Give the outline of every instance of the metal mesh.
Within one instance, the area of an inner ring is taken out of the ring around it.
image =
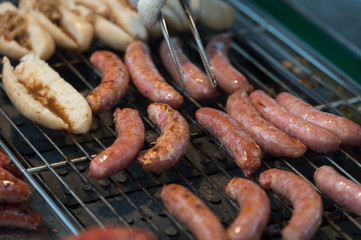
[[[46,129],[24,118],[12,105],[2,89],[0,96],[1,145],[23,171],[25,176],[40,196],[68,231],[75,234],[84,228],[93,225],[103,226],[113,224],[138,227],[152,231],[163,239],[195,239],[192,234],[166,211],[160,198],[161,185],[172,183],[182,184],[202,198],[226,227],[235,219],[240,207],[223,192],[225,186],[232,177],[243,177],[241,170],[237,167],[229,153],[220,143],[201,128],[195,120],[195,111],[201,107],[206,106],[224,110],[227,94],[220,90],[220,97],[215,100],[197,102],[184,93],[184,104],[179,111],[187,120],[190,125],[191,135],[191,143],[185,155],[176,166],[159,174],[144,172],[136,161],[124,170],[107,179],[99,180],[88,177],[88,168],[90,160],[98,153],[112,144],[116,137],[111,110],[99,116],[95,116],[90,133],[83,135],[70,135],[65,132]],[[235,67],[245,74],[251,84],[257,89],[262,89],[274,96],[281,91],[288,91],[323,110],[347,117],[361,124],[361,88],[328,63],[305,50],[304,46],[300,47],[296,40],[275,28],[258,15],[252,8],[237,1],[229,1],[238,9],[236,22],[230,31],[233,35],[234,42],[230,52],[230,58]],[[262,171],[274,167],[295,172],[314,185],[312,177],[316,168],[323,165],[331,165],[344,175],[358,183],[361,181],[360,170],[360,148],[351,148],[341,147],[337,152],[326,154],[319,154],[309,151],[303,156],[297,159],[279,158],[264,153],[262,164],[251,180],[258,182],[258,176]],[[88,59],[93,50],[108,49],[95,40],[91,48],[83,54],[60,50],[49,60],[49,64],[80,92],[85,96],[99,83],[100,75],[92,66]],[[339,207],[323,197],[324,209],[323,222],[314,239],[357,239],[361,234],[361,218]],[[150,101],[145,99],[131,84],[125,96],[113,109],[128,107],[135,109],[140,113],[146,128],[145,150],[154,145],[159,132],[147,117],[146,109]],[[271,201],[272,215],[264,235],[264,239],[279,239],[281,230],[286,224],[292,213],[292,208],[286,201],[270,191],[266,191]],[[161,65],[157,50],[160,43],[159,39],[152,39],[150,43],[154,60],[163,75],[178,91],[182,90],[169,79],[171,79]],[[202,66],[191,36],[181,36],[185,41],[185,50],[192,60]],[[200,28],[200,32],[205,42],[216,33]]]

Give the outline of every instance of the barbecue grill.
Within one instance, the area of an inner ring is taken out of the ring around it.
[[[76,234],[89,226],[95,225],[104,226],[110,224],[139,227],[153,232],[162,239],[195,239],[188,229],[171,216],[164,207],[160,197],[161,188],[164,184],[175,183],[183,185],[200,197],[219,218],[226,228],[236,217],[240,207],[224,193],[224,188],[232,177],[243,177],[242,171],[237,167],[228,151],[217,140],[202,129],[195,120],[195,110],[205,106],[225,110],[227,94],[221,90],[218,99],[198,102],[184,93],[184,104],[179,111],[187,120],[190,125],[191,142],[185,155],[175,167],[158,174],[144,172],[136,160],[124,170],[107,179],[99,180],[88,177],[88,167],[91,159],[98,153],[112,144],[116,137],[112,115],[115,108],[129,107],[138,110],[146,128],[145,150],[152,146],[160,133],[147,117],[146,109],[150,101],[144,98],[131,84],[125,97],[111,110],[94,117],[93,123],[90,133],[83,135],[72,135],[62,131],[51,130],[38,125],[24,118],[13,106],[2,89],[0,93],[0,145],[21,170],[33,189],[33,200],[28,204],[43,216],[43,222],[40,229],[32,232],[9,229],[1,229],[0,238],[15,239],[52,239],[70,234]],[[307,101],[319,109],[347,117],[360,124],[361,120],[361,87],[350,78],[325,59],[320,56],[256,7],[246,1],[228,0],[237,9],[236,22],[230,30],[234,41],[229,54],[232,62],[247,78],[256,89],[262,89],[273,96],[282,91],[287,91]],[[358,183],[361,183],[361,148],[341,147],[337,152],[326,154],[319,154],[309,151],[303,156],[297,159],[279,158],[264,153],[261,166],[250,180],[258,182],[259,173],[270,168],[285,169],[296,173],[315,186],[312,176],[317,167],[324,165],[330,165],[347,177]],[[107,48],[95,40],[90,49],[82,54],[59,49],[48,63],[85,96],[99,83],[100,75],[92,66],[88,60],[91,52]],[[361,218],[333,203],[323,196],[324,211],[322,224],[313,239],[358,239],[361,235]],[[271,191],[267,191],[271,204],[271,217],[263,237],[265,239],[281,239],[280,232],[292,214],[292,207],[283,199]],[[162,66],[157,51],[161,39],[152,39],[149,43],[151,47],[154,60],[163,75],[177,90],[182,91],[171,79]],[[202,66],[196,46],[191,36],[184,35],[185,50],[192,60]],[[198,26],[199,31],[205,43],[216,33]]]

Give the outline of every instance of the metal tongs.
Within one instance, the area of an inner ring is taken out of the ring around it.
[[[187,18],[190,27],[194,38],[196,42],[201,58],[209,80],[212,86],[214,87],[218,86],[213,72],[201,41],[201,39],[190,11],[187,3],[183,0],[179,0]],[[159,22],[164,39],[165,39],[171,54],[174,63],[175,63],[182,85],[182,89],[185,90],[186,88],[186,81],[184,76],[184,72],[180,65],[178,57],[174,49],[172,42],[171,42],[165,19],[164,18],[161,11],[159,17]]]

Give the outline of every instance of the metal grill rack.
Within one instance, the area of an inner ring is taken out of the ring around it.
[[[91,132],[84,135],[70,135],[65,132],[46,129],[26,119],[14,108],[3,90],[0,93],[0,123],[1,134],[0,144],[15,162],[40,198],[48,207],[63,229],[60,235],[68,232],[74,234],[91,225],[103,226],[113,224],[138,227],[152,231],[162,239],[195,239],[192,234],[166,211],[160,198],[160,191],[163,184],[178,183],[185,186],[203,199],[226,227],[235,219],[240,207],[224,193],[223,189],[232,177],[243,177],[241,170],[236,166],[232,158],[219,142],[200,127],[195,120],[194,112],[201,107],[208,106],[223,110],[228,95],[220,90],[220,97],[215,100],[197,102],[184,93],[185,100],[180,112],[189,122],[191,131],[191,143],[185,155],[175,167],[159,174],[144,172],[136,161],[123,171],[107,179],[99,180],[88,177],[88,168],[90,160],[98,153],[113,143],[116,137],[112,115],[113,111],[109,111],[99,116],[94,116]],[[304,99],[320,109],[345,116],[361,124],[361,88],[355,83],[281,27],[261,13],[260,10],[245,1],[229,0],[238,9],[236,21],[231,31],[234,40],[230,54],[231,61],[248,79],[255,89],[262,89],[274,96],[281,91],[287,91]],[[266,169],[275,167],[295,172],[314,185],[312,177],[316,168],[323,165],[331,165],[344,175],[358,183],[361,183],[361,149],[341,147],[337,152],[321,155],[309,151],[299,159],[278,158],[264,153],[262,164],[251,180],[258,182],[258,175]],[[93,51],[106,48],[95,41],[90,50],[82,54],[60,50],[49,60],[49,64],[85,96],[99,83],[100,76],[87,59]],[[361,218],[339,207],[323,197],[324,209],[323,222],[314,239],[358,239],[361,234]],[[146,128],[145,150],[153,145],[159,133],[147,116],[146,109],[149,103],[131,84],[126,95],[114,108],[130,107],[139,111]],[[280,232],[292,214],[292,207],[283,199],[270,191],[267,191],[271,204],[272,214],[263,239],[280,239]],[[150,44],[155,62],[162,73],[177,90],[181,91],[180,87],[174,84],[162,67],[157,52],[160,40],[152,39]],[[182,36],[185,41],[185,50],[191,58],[202,67],[195,45],[189,36]],[[200,27],[201,36],[206,43],[215,33]],[[43,238],[54,236],[50,234]]]

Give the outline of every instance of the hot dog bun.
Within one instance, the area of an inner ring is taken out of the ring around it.
[[[13,59],[19,60],[23,56],[31,52],[35,53],[37,55],[42,59],[47,59],[55,52],[55,44],[51,36],[42,28],[37,23],[32,17],[28,16],[18,9],[16,6],[9,2],[4,2],[0,4],[0,18],[2,26],[0,29],[0,54],[7,56]],[[15,31],[18,33],[14,35]],[[18,29],[23,28],[21,31]]]
[[[11,101],[18,110],[27,118],[39,124],[52,129],[64,129],[70,133],[80,134],[88,132],[90,128],[92,120],[92,115],[90,107],[82,95],[76,90],[45,62],[41,60],[33,54],[27,54],[20,60],[20,64],[14,69],[11,65],[9,59],[6,57],[3,58],[3,85],[6,92]]]

